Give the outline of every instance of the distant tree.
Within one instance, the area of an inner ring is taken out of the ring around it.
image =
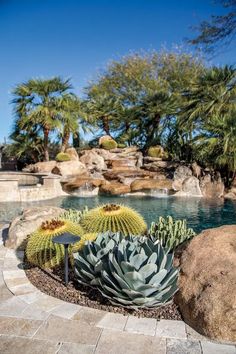
[[[36,79],[32,79],[22,84],[20,84],[13,90],[14,97],[13,101],[16,118],[16,124],[21,131],[29,133],[33,130],[38,132],[42,131],[43,135],[44,157],[45,162],[49,160],[49,153],[48,149],[50,132],[61,126],[60,114],[61,112],[61,107],[58,99],[70,89],[71,87],[69,80],[64,80],[59,77],[55,77],[47,80]]]
[[[99,122],[100,127],[108,134],[113,134],[120,141],[130,144],[134,143],[145,149],[145,148],[161,139],[162,129],[166,124],[162,122],[169,120],[171,116],[176,114],[177,105],[175,103],[180,99],[182,99],[181,92],[192,85],[199,74],[203,69],[202,63],[196,58],[194,58],[187,54],[163,52],[159,53],[153,52],[154,53],[134,54],[126,56],[119,61],[112,62],[105,71],[100,75],[96,81],[92,82],[86,90],[88,106],[92,107],[90,111]]]
[[[219,16],[212,15],[210,20],[201,22],[199,26],[195,28],[199,33],[198,36],[194,38],[189,40],[189,43],[193,44],[194,46],[203,48],[207,53],[213,53],[222,48],[222,46],[228,45],[235,42],[236,28],[236,0],[218,0],[217,2],[221,3],[222,7],[229,11],[224,15],[217,15]]]
[[[187,102],[180,118],[180,123],[184,129],[194,130],[194,147],[196,151],[196,155],[202,163],[207,163],[216,167],[222,167],[226,168],[228,172],[235,174],[236,168],[236,77],[236,69],[228,66],[221,68],[214,67],[207,70],[205,74],[199,77],[198,81],[195,87],[186,94]]]

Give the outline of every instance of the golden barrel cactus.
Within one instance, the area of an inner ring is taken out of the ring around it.
[[[44,269],[49,268],[53,268],[63,262],[64,256],[64,246],[57,244],[53,243],[53,238],[66,232],[76,235],[81,237],[84,233],[83,228],[79,225],[75,224],[70,221],[66,220],[53,219],[49,221],[43,222],[40,228],[30,235],[27,243],[26,250],[26,256],[29,263]]]
[[[139,235],[145,233],[147,226],[142,216],[137,212],[131,208],[122,205],[114,204],[106,204],[90,210],[81,220],[81,224],[86,232],[91,233],[103,233],[108,231],[115,232],[121,232],[124,236],[131,235]]]

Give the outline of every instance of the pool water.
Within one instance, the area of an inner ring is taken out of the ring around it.
[[[0,222],[8,222],[21,213],[24,208],[29,207],[50,205],[51,206],[56,206],[67,209],[69,208],[80,209],[87,205],[90,208],[94,207],[100,204],[109,203],[120,203],[132,207],[141,213],[146,221],[149,225],[153,221],[157,220],[159,216],[165,216],[170,215],[177,219],[187,219],[188,225],[198,232],[204,229],[220,226],[226,224],[236,224],[236,202],[228,200],[217,199],[217,200],[198,198],[162,197],[164,198],[144,197],[111,197],[99,196],[91,198],[82,198],[69,196],[71,197],[61,197],[45,201],[25,203],[17,203],[13,202],[7,203],[0,203]]]

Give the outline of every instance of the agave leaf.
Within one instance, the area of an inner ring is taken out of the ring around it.
[[[165,269],[163,269],[161,270],[153,276],[149,282],[149,284],[153,285],[157,287],[160,286],[160,285],[162,281],[165,277],[167,273],[167,270]]]
[[[152,264],[147,264],[143,266],[143,267],[139,269],[139,273],[142,275],[143,279],[147,281],[148,278],[157,272],[157,266],[158,265],[150,263]]]
[[[120,265],[123,272],[124,273],[131,272],[135,271],[135,267],[130,263],[128,262],[122,261]]]
[[[147,261],[148,257],[144,252],[143,254],[139,254],[131,255],[130,258],[130,264],[137,270],[139,270],[142,265]]]
[[[132,271],[134,272],[127,272],[125,275],[126,282],[128,283],[131,289],[135,289],[143,284],[143,279],[141,275],[136,271]]]
[[[119,275],[114,272],[112,272],[113,277],[116,279],[119,284],[122,290],[123,289],[130,289],[129,285],[125,282],[124,278],[120,277]]]

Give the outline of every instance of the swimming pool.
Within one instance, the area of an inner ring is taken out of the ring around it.
[[[175,218],[182,219],[187,219],[189,226],[193,227],[195,231],[199,232],[204,229],[215,227],[226,224],[236,224],[236,202],[228,200],[218,199],[191,198],[169,197],[158,198],[150,197],[111,197],[99,196],[91,198],[82,198],[70,196],[68,197],[62,197],[44,201],[37,202],[23,203],[10,202],[8,203],[0,203],[0,222],[8,222],[21,213],[23,209],[27,207],[51,205],[61,207],[66,209],[71,208],[80,209],[87,205],[90,208],[97,206],[97,205],[111,202],[114,203],[120,203],[132,207],[141,213],[148,224],[156,220],[160,216],[165,216],[170,215]]]

